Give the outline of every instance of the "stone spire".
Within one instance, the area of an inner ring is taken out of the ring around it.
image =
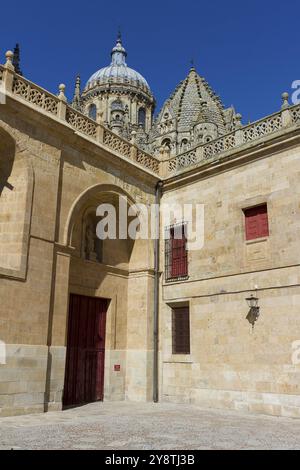
[[[212,89],[204,78],[198,74],[192,61],[186,78],[180,82],[172,94],[165,102],[154,122],[149,133],[149,151],[158,152],[162,144],[168,141],[171,149],[171,155],[175,155],[196,144],[205,143],[229,132],[233,129],[233,117],[234,111],[231,109],[224,109],[222,102]]]
[[[22,72],[20,68],[20,51],[19,44],[17,43],[14,49],[13,54],[13,65],[17,74],[22,75]]]
[[[72,103],[73,108],[77,109],[77,110],[81,111],[82,104],[81,95],[81,79],[79,73],[76,78],[76,79],[73,98]]]

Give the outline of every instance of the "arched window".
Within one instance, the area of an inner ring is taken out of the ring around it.
[[[142,125],[143,128],[145,128],[146,117],[146,113],[145,108],[139,108],[138,115],[138,125]]]
[[[182,139],[181,144],[181,151],[183,151],[187,150],[188,144],[188,140],[186,139]]]
[[[91,119],[96,120],[97,112],[97,108],[95,104],[91,104],[89,107],[88,114]]]
[[[112,111],[119,110],[123,110],[124,107],[122,101],[119,99],[116,100],[111,103],[111,109]]]
[[[171,149],[171,143],[170,139],[167,138],[162,141],[162,146],[167,148],[170,149]]]

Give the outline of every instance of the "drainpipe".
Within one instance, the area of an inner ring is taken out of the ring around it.
[[[153,333],[153,376],[153,402],[158,403],[158,361],[159,339],[159,285],[160,279],[159,264],[159,260],[160,226],[160,213],[158,209],[156,220],[156,237],[154,241],[154,310]],[[162,181],[159,181],[156,186],[155,203],[159,208],[160,202],[162,185]]]

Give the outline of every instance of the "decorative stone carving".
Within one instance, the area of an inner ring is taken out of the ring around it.
[[[83,241],[84,245],[83,250],[84,258],[88,260],[98,262],[102,262],[103,250],[103,241],[98,238],[96,233],[97,221],[96,215],[94,214],[95,210],[87,215],[84,224],[84,239]]]
[[[85,236],[85,251],[86,259],[93,260],[91,261],[96,261],[97,259],[97,255],[95,251],[95,244],[96,234],[94,225],[91,221],[86,227]]]
[[[243,138],[244,142],[248,142],[263,136],[274,132],[282,128],[282,119],[281,112],[270,117],[264,119],[258,122],[248,126],[243,129]]]
[[[29,82],[22,78],[15,77],[13,81],[13,88],[12,90],[14,94],[19,96],[29,102],[53,114],[57,114],[58,104],[58,99],[35,85]]]
[[[203,147],[204,149],[204,158],[208,159],[224,151],[232,148],[235,147],[235,137],[234,132],[233,134],[229,134],[223,137],[216,140],[209,144],[207,144]]]
[[[80,113],[71,108],[67,108],[66,119],[69,124],[70,124],[79,131],[91,137],[96,138],[97,132],[97,125],[95,121]]]
[[[115,134],[106,129],[104,133],[104,145],[106,145],[113,150],[114,150],[120,153],[128,158],[130,158],[130,144],[123,140]]]
[[[292,118],[293,123],[300,123],[300,105],[298,105],[296,106],[291,108],[290,110]]]

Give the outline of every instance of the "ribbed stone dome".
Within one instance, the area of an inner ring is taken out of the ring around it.
[[[111,54],[112,60],[110,65],[102,68],[94,73],[89,79],[85,87],[85,92],[98,85],[117,83],[127,85],[131,85],[151,95],[152,94],[149,86],[145,78],[139,73],[126,65],[125,59],[127,55],[126,51],[122,45],[121,38],[118,37],[116,45],[112,50]]]

